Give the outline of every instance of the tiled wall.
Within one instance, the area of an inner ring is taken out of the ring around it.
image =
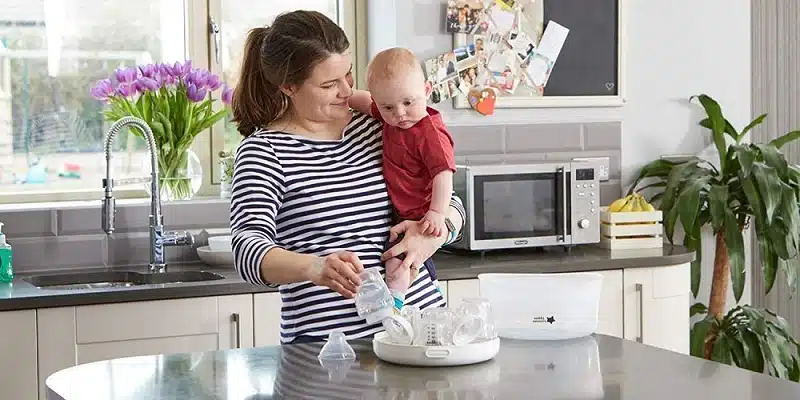
[[[116,233],[108,239],[102,231],[99,202],[81,206],[36,207],[32,209],[4,210],[0,205],[0,221],[5,223],[5,231],[14,250],[14,265],[17,272],[109,265],[145,265],[149,259],[148,236],[148,204],[142,201],[132,202],[117,201]],[[456,145],[456,152],[458,160],[527,160],[568,159],[579,156],[606,156],[610,158],[610,180],[601,184],[601,204],[607,204],[620,194],[620,167],[621,123],[602,123],[493,125],[475,126],[450,126]],[[164,225],[169,230],[188,230],[197,236],[197,245],[205,245],[207,235],[227,233],[229,202],[217,199],[211,199],[163,205]],[[187,247],[167,248],[168,261],[189,261],[197,259],[194,249]]]

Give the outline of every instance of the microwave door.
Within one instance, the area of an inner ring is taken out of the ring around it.
[[[473,194],[474,214],[474,229],[473,236],[477,246],[484,249],[543,246],[563,244],[566,239],[568,223],[564,218],[563,205],[565,200],[564,171],[558,172],[494,175],[481,175],[474,178]]]

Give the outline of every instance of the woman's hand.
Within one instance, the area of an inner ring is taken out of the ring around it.
[[[402,240],[384,253],[381,258],[384,261],[405,253],[405,257],[400,267],[400,270],[419,269],[425,261],[433,255],[446,241],[446,235],[434,236],[425,235],[418,221],[405,220],[392,227],[390,231],[390,241],[396,240],[400,234],[404,235]]]
[[[330,254],[323,258],[317,258],[311,266],[309,274],[309,280],[317,285],[327,287],[339,293],[346,298],[353,298],[361,282],[359,274],[364,269],[361,262],[355,253],[344,251]]]

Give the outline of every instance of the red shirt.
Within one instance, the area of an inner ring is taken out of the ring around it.
[[[383,122],[383,171],[390,199],[400,219],[420,220],[430,207],[433,178],[442,171],[448,170],[455,172],[453,140],[445,125],[439,112],[431,107],[427,108],[428,116],[422,119],[410,128],[404,129],[389,125],[381,118],[377,105],[373,102],[371,109],[373,116]]]

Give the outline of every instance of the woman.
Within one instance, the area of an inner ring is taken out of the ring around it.
[[[234,171],[231,204],[231,221],[235,265],[243,279],[255,284],[279,285],[282,301],[280,333],[282,343],[324,340],[333,329],[341,329],[348,338],[368,337],[383,329],[378,325],[369,325],[358,315],[352,298],[360,282],[358,274],[365,268],[383,268],[381,260],[405,254],[404,268],[418,268],[418,275],[407,294],[407,302],[424,308],[444,305],[445,301],[428,273],[429,258],[444,242],[456,240],[463,223],[463,209],[457,197],[452,200],[449,217],[455,230],[439,237],[424,236],[418,223],[406,222],[389,229],[391,208],[381,172],[382,143],[380,122],[369,116],[352,111],[348,106],[353,84],[351,53],[348,40],[340,27],[320,12],[296,11],[278,16],[271,27],[253,29],[247,38],[241,76],[233,98],[234,121],[245,138],[238,148]],[[389,235],[394,241],[401,233],[404,239],[384,253],[382,249]]]

